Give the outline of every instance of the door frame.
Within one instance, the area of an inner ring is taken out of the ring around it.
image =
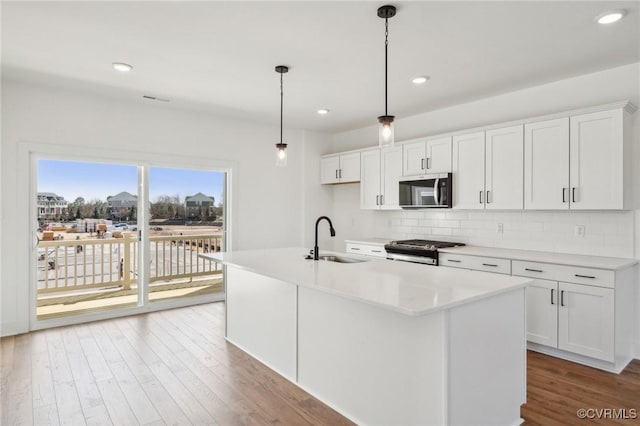
[[[129,165],[138,167],[139,217],[142,213],[142,228],[148,230],[148,213],[146,208],[148,204],[149,168],[157,167],[212,171],[225,173],[224,186],[224,205],[223,250],[231,250],[233,243],[234,199],[238,166],[236,161],[228,161],[200,156],[196,157],[180,155],[130,151],[124,153],[100,148],[22,141],[19,144],[18,160],[22,170],[26,170],[27,179],[17,179],[18,192],[24,195],[18,199],[18,205],[27,206],[30,218],[25,225],[24,234],[29,240],[24,254],[28,260],[28,281],[27,286],[29,309],[29,331],[119,317],[224,300],[226,291],[217,294],[196,296],[149,303],[146,289],[138,292],[138,306],[101,311],[42,320],[37,320],[37,279],[36,275],[37,257],[34,253],[35,231],[32,218],[37,214],[37,160],[42,159]],[[146,250],[139,250],[139,256],[148,256],[147,252],[149,245],[148,236],[143,236],[140,243],[146,246]],[[146,269],[141,277],[146,280],[147,273]]]

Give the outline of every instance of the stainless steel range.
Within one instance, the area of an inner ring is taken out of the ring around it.
[[[466,245],[462,243],[435,241],[414,239],[412,240],[402,240],[392,241],[384,246],[387,253],[387,259],[404,261],[434,265],[438,265],[438,249]]]

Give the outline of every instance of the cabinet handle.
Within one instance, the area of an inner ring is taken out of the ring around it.
[[[350,249],[354,251],[359,251],[360,249],[361,248],[353,247]]]
[[[380,195],[380,205],[384,205],[384,195]]]
[[[338,171],[336,168],[335,173],[335,178],[338,179]]]
[[[428,156],[426,159],[426,169],[430,169],[429,161],[430,159]]]
[[[481,265],[489,267],[496,267],[499,265],[495,264],[490,264],[484,263]]]
[[[490,191],[486,191],[486,203],[489,204],[490,202]]]
[[[563,290],[560,292],[561,296],[561,302],[560,306],[565,306],[564,303],[564,290]]]
[[[572,187],[572,202],[576,203],[574,202],[576,202],[575,195],[576,187]]]
[[[542,273],[543,271],[544,270],[532,269],[528,268],[524,268],[526,272],[527,271],[534,272]]]
[[[482,204],[483,202],[483,191],[479,191],[479,203]]]
[[[566,189],[568,189],[563,187],[562,190],[562,202],[565,203],[566,203]]]
[[[423,158],[421,158],[421,170],[424,170],[425,168],[425,159]]]
[[[376,205],[379,205],[379,195],[376,195]]]
[[[555,305],[554,300],[554,290],[556,289],[551,289],[551,305]]]
[[[380,253],[383,251],[379,250],[372,250],[373,253]]]
[[[460,260],[448,259],[447,260],[449,262],[458,263],[462,262]]]
[[[342,169],[339,169],[339,178],[342,178]]]
[[[574,277],[583,278],[594,279],[597,277],[593,276],[589,276],[577,274],[573,274],[576,276]]]

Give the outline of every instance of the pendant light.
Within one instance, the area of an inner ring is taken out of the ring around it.
[[[283,74],[288,72],[289,68],[283,65],[275,66],[275,71],[280,74],[280,142],[276,144],[277,151],[276,166],[283,167],[287,167],[287,151],[286,153],[287,144],[283,143]]]
[[[388,50],[388,19],[396,15],[396,7],[391,5],[384,5],[377,9],[377,16],[385,20],[385,114],[378,117],[379,127],[379,147],[389,147],[394,145],[394,127],[393,122],[395,117],[393,115],[389,115],[387,109],[387,87]]]

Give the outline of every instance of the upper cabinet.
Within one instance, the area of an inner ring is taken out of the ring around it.
[[[569,177],[569,119],[564,118],[549,120],[525,125],[524,178],[525,209],[567,209],[569,201],[568,187]]]
[[[402,175],[402,147],[395,147],[362,152],[361,173],[361,209],[399,209],[399,180]]]
[[[453,184],[454,190],[453,207],[459,209],[523,209],[523,125],[509,127],[453,137]]]
[[[624,129],[627,125],[625,107],[611,110],[600,111],[540,122],[525,125],[525,209],[618,210],[630,208],[631,188],[630,184],[631,174],[630,129]]]
[[[625,148],[629,149],[629,143],[625,144],[623,124],[623,109],[597,112],[570,117],[570,138],[569,142],[570,160],[569,166],[570,198],[570,208],[578,210],[589,209],[620,209],[629,208],[629,196],[625,196],[625,188],[630,190],[630,185],[625,185],[625,173],[631,173],[630,164],[625,165],[623,160],[631,158],[631,152],[625,152]]]
[[[485,192],[485,165],[484,161],[485,153],[485,132],[478,132],[469,134],[453,136],[453,207],[459,209],[484,209]]]
[[[449,136],[417,142],[409,143],[403,145],[403,163],[402,172],[403,176],[421,175],[433,173],[447,173],[451,171],[452,146],[452,138]]]
[[[330,156],[321,159],[321,184],[330,184],[354,182],[358,182],[360,179],[360,152],[347,154]]]

